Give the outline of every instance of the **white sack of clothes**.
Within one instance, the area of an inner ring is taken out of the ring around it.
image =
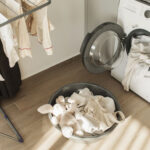
[[[12,28],[10,24],[8,24],[2,27],[0,27],[0,40],[2,41],[4,52],[7,57],[9,61],[9,65],[10,67],[14,67],[16,63],[19,59],[18,55],[16,51],[16,44],[14,40],[14,36]],[[0,13],[0,23],[2,23],[8,20],[5,16]]]

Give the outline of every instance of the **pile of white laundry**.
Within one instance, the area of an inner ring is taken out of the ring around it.
[[[104,97],[99,95],[95,95],[94,97],[93,93],[87,88],[85,88],[80,90],[79,89],[79,93],[75,93],[75,92],[69,97],[64,98],[63,96],[59,96],[56,100],[56,104],[53,106],[49,105],[51,104],[44,105],[39,108],[38,107],[38,112],[42,113],[43,114],[51,113],[53,117],[51,119],[52,124],[55,126],[59,126],[61,129],[63,135],[68,138],[72,137],[74,135],[82,137],[88,135],[98,134],[102,133],[114,125],[114,123],[119,123],[125,119],[125,118],[124,114],[120,111],[115,112],[116,108],[115,109],[115,104],[113,99],[109,97]],[[120,117],[120,119],[117,118],[118,114]]]
[[[131,80],[132,82],[132,78],[136,78],[138,81],[138,78],[142,76],[143,78],[145,77],[149,77],[150,79],[150,37],[148,36],[146,36],[142,35],[144,36],[139,36],[135,38],[132,39],[131,51],[130,52],[128,58],[127,66],[126,66],[124,78],[122,82],[123,85],[125,90],[128,91],[129,91]]]

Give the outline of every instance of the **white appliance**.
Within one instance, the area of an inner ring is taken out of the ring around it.
[[[150,11],[150,6],[139,2],[134,0],[121,0],[120,3],[120,5],[118,11],[118,24],[122,26],[126,34],[129,34],[132,30],[136,28],[140,28],[150,31],[150,16],[145,16],[147,12],[147,15],[149,15]],[[142,77],[144,76],[139,76],[137,80],[137,78],[132,78],[130,86],[130,89],[143,98],[147,101],[150,102],[150,78]],[[111,75],[115,78],[121,82],[123,78],[127,61],[127,55],[126,53],[123,59],[123,60],[119,66],[111,71]],[[143,71],[145,71],[144,69]]]
[[[121,82],[123,78],[127,62],[127,55],[130,51],[132,38],[139,35],[146,35],[150,37],[150,6],[148,0],[145,4],[144,0],[120,0],[120,3],[118,11],[118,24],[114,23],[108,22],[102,24],[95,28],[92,32],[87,34],[82,44],[81,49],[82,61],[87,70],[93,73],[100,73],[110,69],[112,76]],[[144,76],[139,76],[137,80],[133,78],[131,82],[130,89],[136,93],[150,103],[150,78],[142,77]]]

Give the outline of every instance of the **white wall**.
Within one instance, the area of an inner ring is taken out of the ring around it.
[[[91,31],[97,26],[103,23],[104,22],[109,21],[116,22],[117,20],[117,15],[119,0],[86,0],[86,7],[87,5],[86,9],[87,9],[86,11],[87,15],[86,20],[87,26],[86,30],[90,32]]]
[[[32,48],[33,58],[31,59],[29,58],[21,59],[19,63],[21,70],[23,79],[27,78],[59,63],[70,58],[79,54],[79,52],[80,46],[84,37],[84,33],[85,33],[92,30],[97,26],[102,23],[108,21],[116,22],[118,6],[119,0],[52,0],[52,4],[49,7],[49,16],[54,25],[56,29],[52,33],[52,38],[54,49],[54,55],[52,56],[47,56],[44,51],[41,45],[37,42],[36,38],[31,37],[32,44]]]
[[[79,54],[79,52],[80,46],[84,36],[84,28],[85,30],[84,19],[85,19],[84,14],[85,9],[84,8],[84,0],[52,0],[52,4],[49,7],[49,16],[52,22],[56,29],[52,33],[52,38],[54,49],[54,55],[52,56],[47,56],[44,51],[41,45],[37,42],[36,38],[32,38],[32,49],[33,57],[32,59],[28,58],[27,58],[20,60],[19,64],[21,69],[22,74],[22,78],[24,79],[40,72],[46,69],[72,57],[78,54]]]

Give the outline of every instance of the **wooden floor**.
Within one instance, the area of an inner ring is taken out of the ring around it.
[[[17,128],[24,138],[25,142],[22,144],[16,143],[16,142],[0,136],[0,150],[150,150],[150,105],[132,92],[126,93],[128,92],[123,91],[122,87],[119,82],[118,82],[110,76],[109,71],[99,75],[95,75],[87,72],[82,65],[80,58],[76,58],[76,59],[57,66],[50,69],[30,78],[24,81],[20,90],[16,97],[10,100],[3,100],[2,105],[10,117]],[[43,116],[36,111],[39,106],[47,103],[52,93],[62,86],[73,82],[90,82],[98,84],[108,89],[115,95],[119,102],[123,111],[127,117],[126,121],[121,124],[108,136],[103,139],[93,143],[80,143],[65,139],[51,124],[49,120],[47,115]],[[8,133],[12,135],[13,134],[5,121],[0,114],[0,131]]]

